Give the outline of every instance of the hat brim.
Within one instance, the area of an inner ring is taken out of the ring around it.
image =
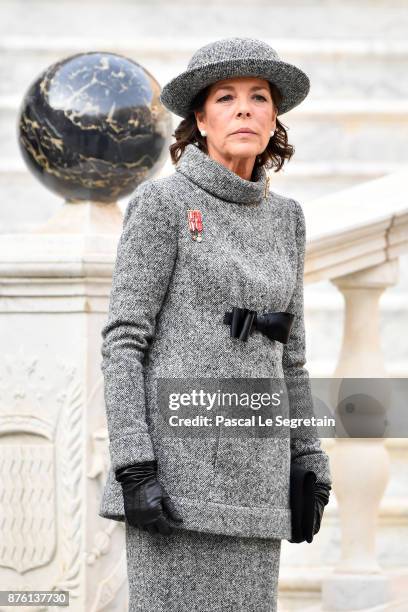
[[[302,102],[308,94],[310,89],[310,79],[301,69],[294,65],[280,60],[265,60],[246,58],[247,59],[228,60],[220,61],[190,70],[185,71],[170,81],[163,87],[160,97],[162,104],[172,112],[185,119],[190,111],[190,104],[199,91],[205,87],[217,81],[238,76],[251,76],[266,79],[278,87],[282,95],[282,102],[278,112],[278,116],[292,109]]]

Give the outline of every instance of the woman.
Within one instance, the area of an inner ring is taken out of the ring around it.
[[[163,406],[159,401],[157,379],[247,379],[281,379],[307,382],[303,309],[303,274],[306,224],[300,203],[270,191],[264,167],[268,162],[280,169],[293,152],[277,116],[301,103],[309,91],[309,78],[298,68],[279,59],[276,51],[262,41],[246,38],[221,39],[196,51],[186,71],[165,85],[160,98],[166,107],[183,118],[170,151],[177,170],[170,176],[143,182],[127,206],[114,271],[108,320],[102,331],[102,351],[111,463],[100,511],[101,516],[126,521],[126,542],[131,610],[151,612],[204,610],[211,612],[235,610],[264,612],[276,610],[281,540],[292,538],[289,486],[291,461],[315,473],[317,480],[314,533],[318,531],[331,482],[328,459],[317,436],[300,438],[229,435],[220,428],[209,435],[174,434],[163,427]],[[305,415],[311,408],[311,396],[305,391],[291,402],[290,410]]]

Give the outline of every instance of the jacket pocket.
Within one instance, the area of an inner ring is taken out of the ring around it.
[[[214,478],[210,493],[209,501],[229,505],[255,507],[263,506],[285,508],[289,508],[290,460],[290,442],[288,438],[280,437],[268,437],[234,438],[220,436],[217,448],[216,461],[214,465]]]
[[[190,498],[202,498],[206,499],[214,477],[214,459],[216,455],[217,439],[208,437],[173,437],[162,437],[156,447],[156,457],[158,461],[158,478],[165,487],[170,496]]]

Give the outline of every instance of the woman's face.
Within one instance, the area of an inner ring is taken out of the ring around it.
[[[261,78],[249,77],[238,77],[219,81],[211,85],[205,104],[203,113],[195,113],[198,128],[207,132],[207,145],[209,150],[215,150],[219,156],[227,158],[252,158],[261,153],[265,150],[270,139],[270,131],[276,128],[276,119],[277,113],[267,81]],[[251,129],[253,133],[234,133],[242,127]]]

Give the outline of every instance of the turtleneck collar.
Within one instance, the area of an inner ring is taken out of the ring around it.
[[[190,142],[185,148],[176,166],[176,171],[180,172],[197,185],[214,196],[221,199],[242,204],[261,204],[263,200],[264,196],[266,178],[263,168],[257,168],[255,172],[254,181],[250,181],[243,179],[237,174],[209,156],[195,145]]]

